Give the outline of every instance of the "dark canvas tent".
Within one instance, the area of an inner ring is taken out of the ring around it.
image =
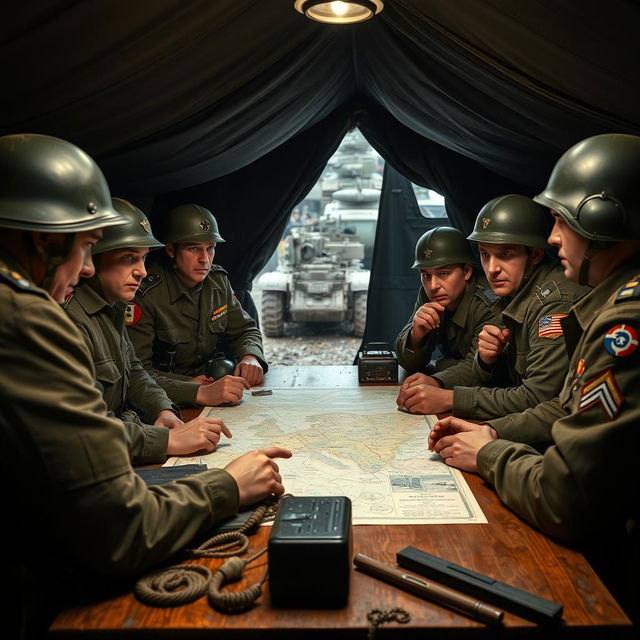
[[[93,154],[105,172],[115,195],[127,197],[158,219],[172,205],[192,200],[210,208],[218,217],[228,243],[220,248],[217,260],[226,267],[241,298],[277,244],[291,209],[312,186],[346,130],[356,124],[388,163],[369,303],[370,336],[376,335],[377,308],[395,309],[392,292],[408,286],[403,276],[414,239],[398,231],[400,199],[391,197],[407,188],[406,178],[444,194],[451,220],[467,231],[482,203],[507,191],[531,194],[542,187],[555,160],[570,144],[590,135],[609,131],[640,133],[639,52],[640,6],[631,0],[587,1],[561,0],[391,0],[373,21],[353,26],[328,26],[309,21],[293,10],[292,0],[158,0],[152,3],[117,0],[51,0],[19,2],[6,10],[0,25],[0,133],[41,132],[66,138]],[[382,241],[394,251],[380,259]],[[402,322],[409,310],[401,308],[398,316]]]

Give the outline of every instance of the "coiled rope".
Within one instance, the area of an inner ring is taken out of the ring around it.
[[[223,593],[221,589],[224,585],[241,579],[245,566],[267,551],[266,547],[244,560],[238,557],[247,551],[249,542],[247,534],[263,522],[273,519],[277,510],[278,498],[273,498],[257,507],[243,525],[237,530],[218,534],[210,538],[194,549],[187,549],[187,553],[194,558],[229,558],[212,576],[211,572],[206,566],[185,564],[172,566],[155,571],[137,581],[134,592],[139,601],[152,606],[163,607],[178,606],[192,602],[208,593],[209,602],[217,609],[227,612],[238,612],[249,608],[262,593],[262,585],[266,581],[268,572],[264,573],[263,578],[242,591]]]

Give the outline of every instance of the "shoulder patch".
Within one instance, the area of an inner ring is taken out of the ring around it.
[[[621,288],[618,291],[615,298],[615,304],[627,300],[640,299],[640,274],[639,274]]]
[[[604,347],[607,352],[616,357],[624,357],[629,355],[638,349],[639,340],[637,331],[632,326],[624,324],[619,324],[608,329],[604,337]]]
[[[29,292],[44,296],[45,292],[38,287],[32,282],[16,271],[11,269],[2,261],[0,261],[0,281],[7,284],[17,291],[22,291]]]
[[[476,289],[475,295],[481,299],[489,306],[494,304],[499,297],[490,289]]]
[[[137,293],[142,296],[143,296],[150,290],[161,283],[162,277],[160,274],[153,273],[146,276],[142,281]]]
[[[540,317],[539,322],[538,337],[554,339],[563,335],[563,330],[560,320],[568,315],[567,313],[561,313],[559,314],[553,314]]]

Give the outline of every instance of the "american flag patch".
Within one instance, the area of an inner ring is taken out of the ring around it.
[[[545,338],[556,338],[564,334],[563,332],[560,320],[569,314],[553,314],[548,316],[544,316],[539,319],[539,327],[538,336]]]

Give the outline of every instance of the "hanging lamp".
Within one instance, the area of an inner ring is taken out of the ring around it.
[[[370,19],[383,10],[384,4],[382,0],[339,0],[335,1],[319,0],[294,0],[295,9],[310,19],[320,22],[331,24],[350,24]]]

